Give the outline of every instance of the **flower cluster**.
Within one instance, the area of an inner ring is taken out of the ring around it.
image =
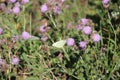
[[[76,29],[79,31],[81,31],[83,34],[84,35],[88,38],[86,39],[87,38],[83,38],[84,40],[79,42],[79,47],[83,49],[85,49],[87,45],[91,40],[96,43],[97,41],[98,43],[101,39],[101,37],[96,31],[95,32],[93,28],[94,26],[94,25],[92,21],[92,20],[84,18],[83,18],[79,20],[75,28]],[[75,40],[72,38],[68,38],[67,41],[67,45],[69,46],[73,46],[75,44]]]
[[[56,14],[60,14],[61,13],[63,8],[64,8],[63,4],[65,0],[48,0],[42,5],[41,5],[40,9],[42,13],[48,12],[52,12]]]
[[[8,15],[10,13],[14,13],[16,16],[19,12],[20,13],[22,5],[26,4],[30,1],[28,0],[6,0],[5,2],[9,5],[7,5],[4,3],[0,3],[0,10],[5,11]]]

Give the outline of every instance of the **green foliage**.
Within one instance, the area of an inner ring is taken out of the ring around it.
[[[0,59],[4,59],[5,61],[5,65],[0,66],[0,80],[14,80],[13,77],[17,80],[119,80],[120,78],[120,22],[119,24],[120,16],[120,7],[119,9],[120,2],[116,0],[111,0],[110,5],[111,6],[107,9],[104,8],[101,1],[87,0],[66,0],[64,4],[64,6],[70,5],[66,8],[63,9],[61,14],[57,15],[51,12],[43,13],[40,12],[40,6],[46,1],[38,0],[34,1],[30,0],[30,3],[27,4],[21,7],[21,12],[17,15],[12,14],[14,13],[9,14],[5,14],[4,12],[0,13],[0,27],[4,29],[4,34],[0,35]],[[97,43],[92,42],[90,38],[91,36],[86,37],[83,33],[75,29],[76,25],[81,18],[87,18],[92,20],[94,24],[93,23],[94,27],[91,27],[95,30],[101,35],[101,41]],[[19,64],[17,65],[12,65],[11,62],[11,56],[13,56],[14,55],[19,56],[20,60]],[[85,50],[82,50],[79,46],[79,41],[83,41],[81,40],[86,40],[90,42],[87,46]],[[31,38],[27,40],[22,40],[21,35],[23,31],[25,31],[29,32],[32,36]],[[70,37],[74,38],[76,42],[74,46],[67,46],[66,43],[68,37]],[[47,32],[43,33],[42,34],[39,30],[39,26],[41,26],[42,25],[47,25]],[[20,38],[15,44],[12,40],[12,37],[17,35],[21,37]],[[46,41],[42,41],[41,38],[43,35],[48,36],[48,40]],[[66,28],[70,22],[70,29]],[[106,48],[105,52],[102,48]]]

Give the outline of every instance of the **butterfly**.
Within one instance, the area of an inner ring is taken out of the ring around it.
[[[63,48],[64,44],[65,46],[66,40],[61,40],[59,41],[58,41],[52,44],[53,47],[59,48]]]

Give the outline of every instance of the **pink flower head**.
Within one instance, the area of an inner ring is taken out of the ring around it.
[[[79,42],[79,47],[83,48],[82,49],[86,48],[87,42],[86,41],[83,41]]]
[[[73,46],[75,44],[75,40],[72,38],[68,38],[67,41],[67,45],[69,46]]]
[[[20,2],[16,2],[15,5],[17,7],[21,7],[21,6]]]
[[[17,1],[15,0],[9,0],[9,2],[14,3]]]
[[[82,18],[81,21],[83,25],[86,25],[88,23],[88,19],[84,18]]]
[[[48,10],[48,8],[46,4],[43,4],[40,9],[41,9],[41,12],[44,13]]]
[[[0,28],[0,35],[3,34],[3,30],[4,29]]]
[[[28,0],[22,0],[21,2],[22,4],[26,4],[30,1]]]
[[[31,37],[29,33],[25,31],[24,31],[21,36],[22,36],[22,39],[27,40]]]
[[[104,53],[106,52],[106,48],[104,46],[102,49],[103,54]]]
[[[57,14],[61,14],[62,13],[61,9],[57,6],[56,5],[53,9],[53,12]]]
[[[5,60],[0,58],[0,66],[5,64]]]
[[[110,0],[102,0],[102,3],[105,8],[108,8],[110,4]]]
[[[43,42],[46,42],[48,38],[47,36],[42,36],[41,39]]]
[[[13,12],[14,14],[18,14],[20,11],[20,7],[16,6],[14,7],[13,8]]]
[[[11,61],[12,64],[14,65],[18,65],[20,60],[19,57],[12,56]]]
[[[40,32],[44,33],[45,31],[46,33],[46,27],[44,26],[40,26]]]
[[[92,38],[94,42],[99,42],[101,40],[101,36],[98,34],[93,34]]]
[[[92,31],[92,28],[90,26],[86,26],[83,28],[83,32],[87,35],[90,35]]]
[[[12,39],[13,43],[17,42],[19,38],[19,36],[13,36]]]
[[[83,29],[83,26],[82,26],[78,24],[76,27],[76,28],[78,31]]]

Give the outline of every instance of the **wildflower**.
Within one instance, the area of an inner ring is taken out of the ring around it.
[[[61,0],[61,2],[64,2],[66,0]]]
[[[9,0],[9,2],[14,3],[17,1],[15,0]]]
[[[22,4],[26,4],[30,1],[28,0],[22,0],[21,2]]]
[[[3,34],[3,30],[4,29],[0,28],[0,35]]]
[[[83,26],[82,26],[78,24],[76,27],[76,28],[78,31],[83,29]]]
[[[16,2],[15,5],[17,7],[21,7],[21,4],[18,2]]]
[[[20,60],[19,57],[12,56],[11,61],[12,64],[14,65],[18,65]]]
[[[14,14],[18,14],[20,11],[20,7],[16,6],[14,7],[13,8],[13,12]]]
[[[40,32],[43,32],[41,33],[46,32],[46,27],[44,26],[40,26]]]
[[[83,41],[79,42],[79,47],[83,48],[82,49],[86,48],[87,42],[86,41]]]
[[[104,8],[108,8],[110,4],[110,0],[102,0],[102,3]]]
[[[4,11],[6,8],[6,7],[5,3],[0,3],[0,10]]]
[[[101,36],[98,34],[93,34],[92,38],[94,42],[99,42],[101,40]]]
[[[103,54],[104,53],[106,52],[106,48],[104,46],[102,49]]]
[[[67,41],[67,45],[69,46],[73,46],[75,44],[75,40],[72,38],[68,38]]]
[[[40,9],[41,9],[41,12],[44,13],[48,10],[48,8],[46,4],[43,4]]]
[[[53,9],[53,12],[57,14],[61,14],[62,13],[61,9],[57,6],[56,5]]]
[[[29,33],[25,31],[22,33],[22,38],[25,40],[29,39],[31,37]]]
[[[92,31],[92,28],[90,26],[86,26],[83,28],[83,32],[87,35],[90,35]]]
[[[4,59],[1,59],[0,57],[0,66],[4,65],[5,63]]]
[[[18,38],[20,37],[17,36],[13,36],[12,39],[13,43],[17,42]]]
[[[82,18],[81,21],[83,25],[86,25],[88,23],[88,19],[84,18]]]
[[[42,36],[41,39],[43,42],[46,42],[48,38],[47,36]]]

